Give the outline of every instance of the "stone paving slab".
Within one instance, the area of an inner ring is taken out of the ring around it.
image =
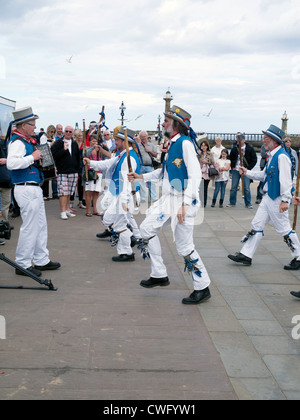
[[[0,399],[6,400],[29,399],[54,399],[163,400],[167,399],[176,400],[214,399],[235,400],[237,397],[218,352],[213,343],[197,307],[181,305],[181,301],[190,291],[167,241],[162,233],[161,240],[171,285],[167,288],[145,289],[139,286],[141,279],[149,277],[150,264],[137,253],[135,263],[113,263],[111,257],[116,255],[116,249],[111,247],[109,241],[99,241],[94,235],[104,229],[99,217],[87,218],[83,210],[78,210],[76,217],[67,221],[59,220],[58,201],[48,201],[46,205],[48,219],[50,256],[52,260],[62,262],[61,270],[43,273],[43,277],[50,278],[59,291],[37,290],[12,290],[0,289],[0,314],[6,318],[7,338],[0,341],[0,380]],[[39,286],[31,279],[15,275],[12,267],[2,261],[0,284]],[[15,228],[11,240],[2,248],[7,257],[13,259],[21,220],[19,218],[13,221]]]
[[[227,254],[241,250],[240,238],[249,230],[257,205],[251,210],[245,208],[239,195],[236,208],[210,208],[210,201],[205,211],[204,223],[195,227],[195,244],[210,274],[212,298],[206,303],[191,307],[182,305],[180,300],[191,292],[192,282],[188,274],[183,273],[183,259],[177,255],[169,227],[160,234],[165,261],[172,284],[167,288],[144,289],[139,286],[140,280],[149,276],[149,262],[137,257],[134,263],[112,264],[111,257],[117,253],[107,241],[97,241],[94,234],[103,230],[99,218],[86,218],[83,210],[78,210],[77,217],[65,222],[59,219],[58,201],[46,202],[49,231],[49,246],[52,260],[59,260],[64,267],[47,275],[59,289],[57,292],[43,291],[0,290],[0,314],[7,318],[7,338],[0,343],[0,391],[0,399],[64,399],[153,400],[157,399],[186,400],[288,400],[299,399],[300,372],[298,368],[300,341],[292,337],[292,318],[300,313],[300,300],[292,297],[289,290],[300,290],[300,272],[286,272],[282,266],[291,260],[290,251],[271,225],[267,227],[251,267],[238,266],[228,259]],[[11,267],[1,261],[0,284],[14,283],[32,285],[32,280],[15,276]],[[12,240],[0,249],[13,260],[20,220],[16,219]],[[137,219],[139,224],[144,217],[139,215]],[[209,191],[210,199],[213,191],[211,185]]]
[[[223,361],[224,365],[239,398],[263,400],[274,399],[299,399],[299,390],[300,376],[296,360],[299,360],[300,342],[292,337],[292,317],[300,313],[300,301],[290,295],[290,290],[300,290],[300,271],[292,272],[283,270],[283,265],[289,262],[292,258],[286,245],[270,224],[264,230],[265,235],[262,239],[250,267],[240,266],[221,256],[208,256],[203,245],[207,240],[209,231],[211,243],[220,242],[215,245],[227,254],[240,251],[241,247],[240,239],[250,230],[251,221],[255,214],[257,205],[252,210],[245,209],[239,192],[236,208],[206,208],[205,213],[205,228],[203,234],[200,227],[196,236],[195,245],[198,249],[202,248],[205,253],[204,261],[212,279],[213,284],[212,289],[216,298],[216,288],[223,300],[217,294],[217,298],[210,302],[210,306],[199,306],[199,310]],[[214,309],[219,319],[224,320],[224,330],[216,321],[213,314]],[[252,184],[252,197],[255,197],[255,189]],[[293,208],[290,212],[291,221],[293,216]],[[210,197],[213,189],[209,188]]]

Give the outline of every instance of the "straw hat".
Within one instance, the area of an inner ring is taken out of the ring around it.
[[[12,122],[15,124],[20,124],[24,123],[28,121],[35,120],[39,118],[38,116],[34,114],[31,107],[23,107],[25,108],[21,108],[14,111],[12,111],[14,121]]]
[[[114,130],[114,135],[119,138],[123,140],[125,140],[125,131],[126,127],[122,126],[117,126]],[[134,141],[135,131],[132,130],[127,128],[127,138],[129,143],[133,143]]]
[[[191,121],[191,115],[181,108],[175,105],[173,105],[167,113],[164,113],[165,116],[179,122],[183,125],[187,127],[190,127]]]

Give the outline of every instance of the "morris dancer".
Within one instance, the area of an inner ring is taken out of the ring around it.
[[[169,138],[169,146],[162,167],[152,172],[141,175],[134,173],[129,174],[129,180],[142,178],[145,182],[162,180],[162,197],[150,207],[145,218],[140,227],[140,232],[144,242],[139,247],[145,256],[149,256],[151,261],[151,272],[149,280],[142,280],[140,285],[147,288],[170,285],[166,267],[162,259],[160,242],[157,233],[167,224],[171,224],[178,254],[184,258],[185,266],[192,274],[194,289],[190,296],[183,299],[182,304],[198,304],[211,297],[209,287],[210,279],[206,269],[193,243],[194,220],[200,206],[199,193],[199,187],[201,180],[201,172],[194,145],[189,135],[189,130],[191,115],[177,106],[173,106],[165,115],[165,119],[162,125],[164,129],[164,135]]]
[[[117,262],[134,261],[135,257],[131,245],[131,238],[132,234],[127,225],[134,210],[134,202],[130,183],[128,180],[128,163],[126,157],[126,151],[124,127],[120,127],[115,133],[115,141],[118,152],[118,156],[112,158],[107,160],[99,161],[92,161],[87,158],[83,158],[83,163],[88,165],[95,170],[106,170],[106,178],[107,182],[111,178],[109,185],[109,191],[105,194],[106,206],[106,210],[103,217],[103,223],[107,228],[107,232],[113,228],[114,234],[116,237],[118,256],[112,257],[113,261]],[[132,167],[134,171],[140,172],[140,167],[139,160],[134,150],[130,146],[130,159]],[[133,143],[134,131],[127,129],[127,137],[129,143]],[[109,233],[106,237],[111,235]]]
[[[291,161],[288,154],[281,146],[283,142],[284,131],[273,125],[270,126],[264,133],[263,142],[269,154],[266,165],[263,171],[256,171],[248,170],[244,167],[240,167],[240,173],[245,175],[251,179],[263,182],[262,188],[264,195],[251,225],[251,231],[246,234],[242,240],[244,244],[240,252],[233,255],[228,255],[228,258],[238,263],[248,266],[252,265],[252,259],[263,235],[263,230],[266,224],[271,221],[275,229],[284,240],[290,249],[293,259],[289,264],[284,266],[285,270],[300,270],[300,244],[297,234],[292,230],[288,213],[289,204],[292,199],[292,194]]]
[[[41,151],[33,149],[36,142],[34,138],[35,120],[40,117],[34,115],[30,107],[26,107],[13,111],[14,122],[16,129],[9,140],[8,147],[7,168],[10,170],[12,182],[15,186],[14,192],[16,200],[19,206],[23,223],[20,230],[15,260],[17,264],[38,276],[41,276],[41,271],[48,270],[54,270],[60,267],[60,263],[50,261],[47,246],[48,233],[47,232],[47,223],[43,196],[43,192],[40,186],[43,180],[43,175],[39,169],[37,163],[42,157]],[[16,274],[21,275],[25,275],[22,271],[16,268]]]

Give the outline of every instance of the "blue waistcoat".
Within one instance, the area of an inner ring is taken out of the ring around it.
[[[186,136],[182,136],[175,141],[177,142],[172,142],[168,152],[167,160],[163,164],[163,173],[165,166],[168,174],[169,181],[172,187],[178,191],[182,191],[187,187],[188,177],[187,169],[183,159],[183,153],[182,144],[184,140],[192,140]]]
[[[268,194],[271,199],[275,200],[280,194],[279,170],[278,159],[281,154],[284,154],[288,156],[284,149],[280,148],[275,154],[267,167],[266,172],[266,177],[265,182],[267,182],[268,188]]]
[[[43,173],[39,171],[38,167],[33,164],[23,169],[11,170],[9,171],[11,176],[12,182],[14,184],[26,182],[32,182],[40,184],[44,178]],[[18,139],[24,143],[26,150],[25,156],[31,155],[34,151],[34,148],[32,144],[25,141],[20,137],[15,134],[11,137],[10,142],[12,142]]]
[[[124,160],[127,156],[125,152],[122,157],[120,159],[113,173],[111,181],[109,186],[109,190],[114,196],[119,194],[123,191],[123,187],[124,181],[121,171],[121,167]],[[130,156],[134,158],[137,164],[137,167],[135,171],[138,174],[140,174],[140,164],[139,159],[135,151],[133,149],[129,151]],[[136,187],[136,191],[138,191],[140,187]]]

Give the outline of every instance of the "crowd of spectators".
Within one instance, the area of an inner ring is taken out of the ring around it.
[[[107,128],[99,133],[96,121],[92,121],[84,134],[82,130],[67,126],[63,128],[62,124],[49,125],[45,132],[42,128],[36,136],[38,144],[48,144],[54,158],[56,169],[56,178],[45,180],[42,187],[44,200],[59,199],[60,217],[63,221],[74,217],[79,209],[85,210],[87,217],[102,216],[97,207],[98,200],[101,193],[107,186],[105,182],[105,173],[96,172],[93,179],[90,170],[86,180],[85,168],[82,162],[84,155],[93,160],[109,159],[115,151],[115,142],[113,134]],[[210,148],[208,141],[201,138],[198,142],[200,149],[198,150],[199,170],[202,176],[201,197],[202,204],[206,208],[208,196],[208,185],[212,186],[213,191],[211,207],[215,207],[217,198],[220,192],[219,208],[223,208],[227,183],[231,180],[231,185],[227,207],[235,207],[237,199],[237,192],[240,188],[240,175],[238,169],[240,162],[239,142],[234,143],[230,153],[222,144],[222,137],[217,137],[214,145]],[[144,130],[135,135],[135,149],[140,159],[142,174],[153,171],[155,162],[161,164],[168,149],[168,140],[164,138],[161,144],[154,144],[147,132]],[[4,220],[8,220],[9,211],[13,218],[20,215],[17,203],[14,199],[13,186],[10,182],[6,164],[7,151],[4,146],[5,141],[1,140],[0,149],[0,217]],[[240,134],[241,150],[243,157],[243,165],[249,169],[254,168],[257,163],[257,155],[252,146],[246,143],[244,135]],[[145,202],[148,196],[149,203],[158,200],[158,187],[154,184],[141,183],[140,187],[141,195],[141,202]],[[243,197],[246,208],[252,208],[250,184],[250,180],[245,177],[243,185]],[[285,141],[292,160],[293,177],[297,172],[298,164],[297,152],[291,148],[291,139],[286,137]],[[266,163],[267,155],[262,145],[261,151],[260,168],[262,171]],[[260,183],[257,187],[255,204],[260,204],[261,198]],[[210,175],[209,167],[214,167],[217,171],[217,175]],[[5,242],[0,240],[0,244]]]

